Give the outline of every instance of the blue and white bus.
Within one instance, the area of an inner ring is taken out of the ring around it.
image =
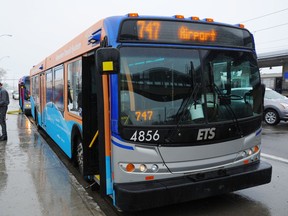
[[[134,13],[123,16],[108,17],[98,22],[31,69],[31,111],[37,125],[44,129],[72,161],[74,161],[83,175],[91,177],[99,184],[101,196],[110,196],[116,208],[126,211],[133,211],[188,201],[269,183],[271,179],[272,168],[270,164],[260,160],[261,144],[263,100],[264,89],[261,83],[253,36],[243,25],[231,25],[215,22],[211,19],[188,18],[178,15],[172,17],[142,16]],[[233,93],[238,88],[246,88],[248,92],[238,95]]]
[[[24,76],[20,78],[18,83],[19,99],[19,105],[22,112],[23,113],[26,115],[31,115],[31,111],[30,94],[30,77],[28,76]]]

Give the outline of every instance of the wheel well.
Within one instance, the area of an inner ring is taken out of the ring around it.
[[[278,111],[274,108],[268,107],[270,108],[266,108],[264,111],[264,113],[268,112],[269,111],[274,111],[278,114],[276,115],[279,115]]]

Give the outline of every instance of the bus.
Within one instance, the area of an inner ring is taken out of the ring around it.
[[[45,131],[78,168],[81,174],[86,178],[92,178],[99,187],[99,193],[104,197],[109,197],[116,208],[123,211],[135,211],[194,200],[265,184],[271,182],[272,165],[260,159],[261,145],[263,98],[264,90],[260,77],[253,35],[242,25],[231,25],[216,22],[211,18],[203,19],[178,15],[169,17],[155,16],[142,16],[136,13],[131,13],[123,16],[115,16],[102,19],[32,68],[30,72],[31,82],[31,111],[37,125]],[[246,88],[247,92],[236,95],[237,88]]]
[[[19,99],[19,105],[22,112],[23,113],[26,115],[31,115],[31,111],[30,94],[30,77],[28,76],[24,76],[20,78],[18,83]]]

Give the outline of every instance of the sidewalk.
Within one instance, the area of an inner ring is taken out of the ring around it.
[[[0,141],[0,216],[14,216],[19,215],[26,216],[44,216],[49,215],[58,216],[83,215],[87,216],[104,215],[98,205],[87,193],[84,188],[80,185],[76,179],[66,168],[51,149],[44,139],[39,135],[36,128],[28,119],[24,114],[7,114],[7,123],[8,141]],[[18,101],[11,99],[8,110],[19,110]]]

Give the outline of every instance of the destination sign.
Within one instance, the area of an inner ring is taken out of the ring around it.
[[[146,19],[144,20],[135,19],[131,20],[125,20],[122,25],[120,32],[119,39],[120,42],[139,42],[162,43],[192,44],[199,45],[199,44],[208,45],[238,47],[253,48],[253,39],[250,33],[245,29],[241,29],[231,26],[223,25],[219,24],[215,24],[200,22],[177,21],[163,20],[152,20]]]

